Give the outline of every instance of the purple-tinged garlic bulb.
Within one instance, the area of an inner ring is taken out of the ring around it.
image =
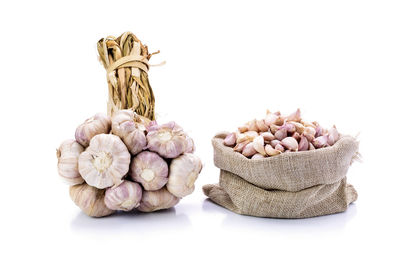
[[[168,179],[168,166],[165,160],[156,153],[147,151],[143,151],[134,157],[131,163],[130,170],[130,175],[133,180],[142,184],[145,190],[152,191],[157,190],[163,187],[167,183]]]
[[[124,180],[121,184],[116,187],[108,188],[106,189],[104,202],[107,207],[112,210],[116,210],[129,211],[139,206],[142,195],[142,190],[141,186],[137,183]]]
[[[291,151],[298,151],[298,143],[296,139],[292,137],[285,137],[281,142],[282,146]]]
[[[71,139],[72,140],[67,140],[63,142],[57,150],[58,166],[58,172],[60,176],[67,184],[72,185],[80,184],[84,182],[79,172],[78,165],[79,155],[84,151],[84,147],[76,141]]]
[[[78,143],[85,147],[89,146],[90,140],[95,136],[99,134],[102,134],[109,133],[111,128],[111,122],[110,117],[106,116],[107,115],[100,113],[98,113],[92,117],[88,119],[83,123],[77,127],[75,134],[75,138]]]
[[[86,183],[97,188],[101,189],[113,186],[122,183],[122,178],[128,173],[131,156],[127,148],[118,136],[110,134],[100,134],[95,136],[91,139],[89,147],[79,155],[79,172]]]
[[[159,190],[155,191],[144,191],[140,205],[138,208],[139,211],[146,212],[152,212],[158,210],[166,209],[170,208],[174,206],[178,203],[180,199],[172,194],[164,187]]]
[[[89,216],[94,217],[101,217],[108,216],[116,211],[109,209],[105,204],[104,199],[105,193],[105,189],[101,190],[91,186],[85,183],[82,184],[71,186],[69,192],[71,198],[76,205],[81,208],[82,211]]]
[[[120,137],[127,147],[129,151],[133,156],[141,152],[146,147],[147,143],[146,137],[144,132],[146,128],[145,124],[148,122],[145,119],[135,113],[131,110],[122,110],[115,112],[111,120],[112,122],[112,133]]]
[[[147,148],[151,151],[156,152],[160,155],[166,158],[175,158],[184,153],[186,148],[187,141],[186,140],[186,136],[181,127],[174,122],[169,122],[169,123],[154,127],[154,129],[148,132],[147,137]]]
[[[170,165],[170,169],[168,179],[166,186],[169,192],[177,197],[181,198],[190,194],[193,192],[195,187],[194,184],[202,168],[202,164],[200,158],[193,154],[185,153],[177,158],[173,159]]]

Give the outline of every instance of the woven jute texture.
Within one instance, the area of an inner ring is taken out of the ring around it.
[[[212,139],[214,150],[214,164],[221,169],[219,184],[204,185],[203,191],[212,201],[232,211],[240,214],[264,217],[289,218],[305,218],[335,213],[345,211],[350,203],[354,202],[357,198],[357,191],[346,182],[346,174],[349,167],[358,154],[358,142],[352,136],[342,136],[334,146],[311,151],[284,153],[278,156],[261,159],[248,159],[222,143],[227,133],[220,133]]]

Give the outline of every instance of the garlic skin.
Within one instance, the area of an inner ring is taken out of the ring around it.
[[[169,192],[177,197],[181,198],[190,194],[194,191],[195,187],[194,184],[198,176],[202,169],[202,164],[200,158],[193,154],[185,153],[177,158],[173,159],[170,165],[170,172],[168,177],[168,181],[166,187]]]
[[[174,122],[169,122],[169,123],[154,127],[152,131],[148,132],[147,137],[147,148],[151,151],[156,152],[163,157],[168,158],[175,158],[184,153],[187,145],[186,136],[183,131],[181,127]]]
[[[170,208],[174,206],[178,203],[180,199],[172,194],[164,187],[159,190],[155,191],[144,191],[140,205],[137,209],[140,211],[145,212],[152,212],[158,210],[166,209]]]
[[[74,140],[70,139],[63,142],[57,150],[57,154],[58,162],[57,166],[58,168],[58,172],[61,177],[67,184],[72,185],[80,184],[84,182],[79,172],[78,165],[79,155],[84,151],[84,147]]]
[[[127,147],[129,151],[132,155],[135,155],[142,151],[147,146],[147,140],[144,132],[146,128],[144,119],[143,119],[138,115],[131,110],[120,110],[115,113],[111,119],[112,125],[112,133],[120,137]]]
[[[134,181],[139,182],[143,186],[145,190],[150,191],[157,190],[161,188],[167,183],[168,179],[168,165],[166,161],[155,152],[143,151],[134,157],[132,161],[130,166],[130,170],[129,174]]]
[[[116,210],[129,211],[139,206],[142,195],[142,189],[140,185],[136,183],[124,180],[121,184],[116,187],[106,189],[104,202],[107,207],[112,210]]]
[[[233,147],[236,143],[236,135],[235,133],[231,133],[229,134],[225,137],[224,142],[223,140],[224,145],[231,147]]]
[[[284,138],[281,142],[282,146],[286,148],[291,151],[298,151],[298,142],[292,137],[288,137]]]
[[[82,184],[71,186],[69,192],[71,198],[76,205],[81,208],[82,211],[89,216],[94,217],[101,217],[108,216],[116,211],[110,209],[106,206],[104,202],[105,190],[102,190],[92,187],[85,183]]]
[[[127,148],[118,136],[110,134],[99,134],[91,139],[89,147],[79,155],[79,172],[86,183],[97,188],[101,189],[113,186],[114,185],[118,186],[122,182],[122,178],[126,175],[129,169],[130,160],[131,156]]]
[[[111,126],[111,121],[110,117],[106,116],[107,115],[101,113],[97,113],[97,114],[90,118],[86,120],[85,121],[85,122],[78,126],[75,132],[75,138],[78,143],[85,147],[89,146],[90,140],[95,136],[99,134],[108,133],[110,132]]]

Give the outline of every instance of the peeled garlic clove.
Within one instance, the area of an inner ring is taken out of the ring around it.
[[[147,151],[143,151],[134,157],[131,163],[130,170],[130,175],[133,180],[142,184],[145,190],[157,190],[163,187],[167,183],[168,179],[168,166],[165,160],[156,153]]]
[[[250,142],[250,143],[246,145],[243,149],[242,154],[243,155],[246,157],[250,157],[257,153],[257,152],[254,147],[254,143],[252,142]]]
[[[291,114],[286,118],[288,122],[289,121],[300,122],[301,120],[301,114],[300,109],[298,109],[293,113]]]
[[[284,152],[285,150],[285,148],[279,143],[275,146],[275,150],[277,150],[281,152]]]
[[[264,140],[263,136],[260,136],[256,137],[253,141],[253,146],[255,150],[259,153],[263,155],[267,155],[266,154],[264,146]]]
[[[223,142],[223,144],[227,146],[232,147],[236,144],[236,133],[231,133],[229,134],[225,137],[225,138]]]
[[[282,140],[287,137],[287,130],[284,128],[282,128],[276,132],[275,135],[276,139],[281,140]]]
[[[79,155],[84,151],[84,147],[76,141],[71,139],[72,140],[67,140],[62,143],[57,151],[58,165],[58,172],[62,179],[70,185],[80,184],[84,182],[84,181],[79,173],[78,165]]]
[[[237,137],[236,143],[240,143],[244,141],[253,141],[258,135],[259,134],[255,131],[249,131],[242,134],[239,134]]]
[[[262,120],[257,120],[256,122],[257,128],[258,128],[260,132],[267,132],[269,128],[267,124],[264,119],[260,119]]]
[[[291,137],[288,137],[284,138],[281,142],[282,146],[286,148],[291,151],[297,151],[298,149],[298,143],[295,138]]]
[[[258,153],[254,155],[250,158],[253,159],[264,159],[266,156],[262,154]]]
[[[328,144],[332,146],[333,145],[339,140],[339,134],[337,130],[335,124],[328,132]]]
[[[309,143],[306,137],[305,136],[301,136],[298,148],[298,151],[305,151],[309,149]]]
[[[94,116],[88,119],[83,123],[77,127],[75,134],[75,138],[77,142],[86,147],[88,146],[91,139],[98,134],[109,133],[111,128],[111,121],[109,117],[104,114],[100,113],[99,113]]]
[[[193,154],[189,154],[185,153],[177,158],[173,159],[170,165],[170,172],[168,177],[168,181],[166,187],[169,192],[177,197],[181,198],[190,194],[193,192],[195,187],[194,184],[202,168],[202,164],[200,158]]]
[[[259,134],[263,137],[264,141],[269,142],[275,139],[275,137],[272,133],[268,132],[262,132],[264,133]]]
[[[106,189],[104,202],[107,207],[112,210],[118,210],[129,211],[139,206],[142,195],[142,189],[139,184],[125,180],[121,184],[116,187],[108,188]]]
[[[328,145],[328,136],[326,135],[322,136],[321,136],[314,139],[312,143],[313,144],[315,148],[320,148],[324,147]]]
[[[270,131],[273,135],[274,134],[280,129],[280,127],[274,124],[271,124],[270,127]]]
[[[78,207],[80,207],[83,212],[88,215],[94,217],[101,217],[108,216],[116,211],[110,209],[105,205],[104,198],[105,194],[105,190],[101,190],[90,186],[85,183],[83,184],[71,186],[69,192],[71,198]]]
[[[164,187],[162,189],[155,191],[144,191],[140,205],[137,209],[143,212],[152,212],[158,210],[166,209],[170,208],[174,206],[178,203],[180,199],[172,194]]]
[[[280,144],[280,141],[276,139],[270,141],[271,146],[275,148],[276,146],[276,145]]]
[[[129,169],[129,165],[131,156],[127,148],[118,136],[110,134],[100,134],[95,136],[91,139],[89,147],[79,155],[79,172],[86,183],[97,188],[101,189],[115,185],[119,185],[122,182],[122,178],[126,175]]]
[[[147,148],[151,151],[156,152],[160,155],[166,158],[175,158],[181,154],[185,152],[187,142],[186,140],[186,136],[181,127],[174,122],[170,122],[160,126],[155,130],[148,132],[147,137]]]
[[[242,143],[237,143],[235,147],[232,149],[235,151],[241,153],[246,145],[250,143],[250,141],[246,141],[248,140],[241,142]]]
[[[241,133],[243,133],[249,131],[249,129],[247,125],[242,126],[238,127],[238,131]]]
[[[270,156],[274,156],[279,154],[282,152],[278,150],[273,148],[270,144],[267,144],[265,147],[266,154]]]
[[[314,140],[316,132],[316,130],[312,127],[306,126],[308,127],[305,127],[303,134],[307,139],[310,142]]]

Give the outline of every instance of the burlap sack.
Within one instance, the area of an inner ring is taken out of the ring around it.
[[[329,214],[345,211],[350,203],[357,199],[357,193],[354,188],[346,183],[346,173],[353,160],[358,154],[358,142],[352,136],[342,136],[334,146],[318,150],[282,154],[277,156],[254,160],[248,159],[222,143],[227,133],[222,133],[215,136],[212,141],[214,149],[214,164],[221,169],[219,185],[205,185],[202,190],[212,201],[234,212],[241,214],[263,217],[292,218],[303,218]]]

